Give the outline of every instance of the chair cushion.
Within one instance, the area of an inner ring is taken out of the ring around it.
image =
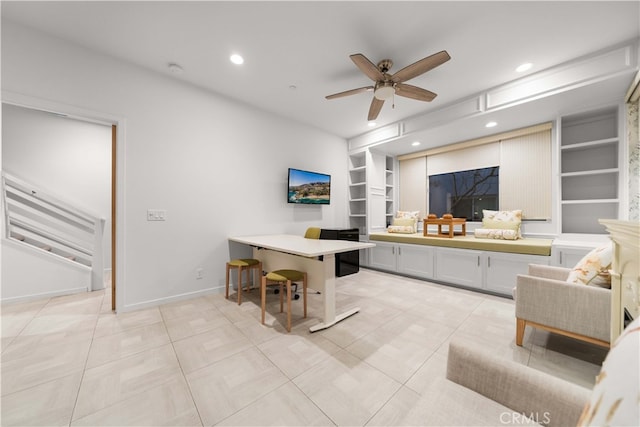
[[[237,267],[245,267],[253,265],[257,265],[260,261],[256,259],[233,259],[228,262],[229,265]]]
[[[567,279],[568,283],[589,285],[607,288],[611,288],[611,279],[608,271],[611,267],[613,255],[613,245],[610,243],[594,249],[582,258],[571,271]]]
[[[295,270],[288,270],[284,269],[282,270],[278,270],[270,272],[266,275],[266,280],[272,281],[283,282],[289,280],[294,281],[298,281],[303,280],[304,275],[303,272]]]

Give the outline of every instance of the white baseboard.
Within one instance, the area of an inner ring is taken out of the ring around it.
[[[218,286],[197,291],[152,300],[131,304],[127,304],[123,307],[117,308],[117,312],[120,313],[128,312],[142,309],[154,307],[165,304],[180,301],[186,300],[202,296],[214,294],[223,293],[226,287],[222,286]]]
[[[48,292],[37,294],[27,295],[15,297],[5,298],[1,299],[0,302],[3,304],[13,304],[17,303],[28,302],[40,299],[49,298],[74,294],[89,291],[86,287],[82,288],[77,288],[58,290],[52,292]]]

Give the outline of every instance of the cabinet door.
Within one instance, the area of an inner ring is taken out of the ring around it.
[[[397,251],[396,244],[385,243],[381,242],[375,242],[376,246],[369,249],[369,263],[370,267],[390,271],[396,271],[396,253]]]
[[[442,281],[474,288],[482,288],[482,271],[481,262],[482,252],[473,250],[463,249],[441,248],[439,247],[434,249],[436,253],[435,260],[435,279]]]
[[[593,248],[589,247],[569,247],[557,246],[552,248],[554,253],[553,261],[554,265],[569,268],[573,268],[586,254],[590,252]]]
[[[539,264],[548,265],[550,256],[543,256],[514,254],[495,252],[486,252],[486,270],[485,281],[486,289],[495,292],[510,296],[514,287],[516,286],[516,276],[519,274],[527,274],[529,264]]]
[[[433,267],[434,263],[434,248],[428,246],[410,245],[400,244],[398,247],[398,272],[409,275],[423,278],[432,279],[434,275]]]

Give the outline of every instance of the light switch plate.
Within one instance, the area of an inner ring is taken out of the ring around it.
[[[157,209],[148,209],[147,212],[147,221],[165,221],[166,219],[166,212],[165,210]]]

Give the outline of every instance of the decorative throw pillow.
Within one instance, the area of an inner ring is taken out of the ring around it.
[[[503,228],[495,226],[496,223],[503,223],[505,229],[506,228],[511,229],[510,227],[517,226],[517,233],[519,238],[522,237],[520,228],[522,220],[522,210],[503,211],[483,210],[483,228]],[[492,226],[485,225],[485,219],[487,222],[491,222]]]
[[[410,219],[413,221],[412,226],[413,224],[414,231],[412,232],[417,232],[417,224],[419,216],[419,211],[397,211],[394,220],[397,219]],[[395,221],[394,224],[395,226]]]
[[[512,229],[496,229],[484,228],[480,228],[473,231],[476,238],[496,239],[509,240],[517,240],[518,236],[517,231]]]
[[[638,382],[640,375],[640,364],[638,364],[638,350],[640,346],[640,318],[638,318],[628,325],[612,346],[604,361],[589,400],[586,405],[578,422],[578,426],[640,426],[640,410],[638,406],[640,399],[640,388]]]
[[[387,228],[387,232],[390,233],[410,234],[414,234],[415,230],[413,225],[406,226],[402,225],[392,225]]]
[[[608,271],[611,267],[613,252],[613,245],[609,243],[591,251],[581,259],[571,271],[567,279],[568,283],[589,285],[610,288],[611,286],[611,280]]]
[[[393,218],[393,222],[392,225],[397,226],[413,226],[415,222],[415,220],[414,219],[406,218]]]

